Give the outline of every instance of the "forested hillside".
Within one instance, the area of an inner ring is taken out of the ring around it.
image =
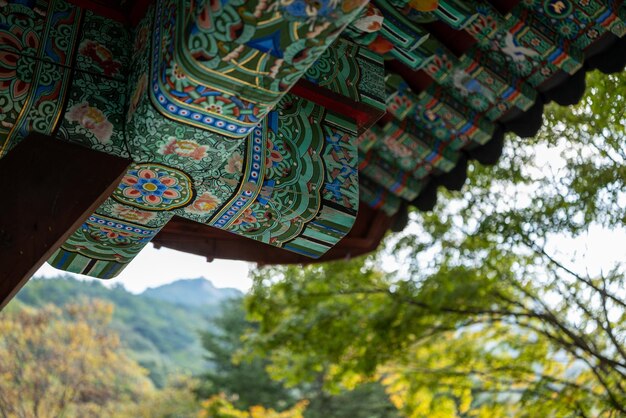
[[[4,391],[10,395],[7,399],[0,397],[0,412],[11,412],[23,417],[72,416],[99,416],[115,418],[133,416],[164,417],[321,418],[398,418],[397,412],[379,383],[371,382],[350,392],[328,393],[322,389],[322,380],[286,387],[280,382],[271,380],[266,370],[268,359],[236,360],[243,347],[245,331],[252,325],[245,319],[242,293],[234,289],[218,289],[207,279],[187,279],[150,289],[139,295],[127,292],[121,285],[108,288],[99,281],[80,281],[67,276],[54,279],[32,279],[0,316],[0,330],[6,330],[0,344],[0,381],[0,394]],[[46,398],[40,400],[36,387],[46,388]],[[46,415],[43,410],[52,411],[52,415]]]
[[[235,289],[219,289],[214,287],[211,282],[205,279],[182,280],[159,287],[150,289],[139,295],[128,292],[121,285],[107,288],[99,281],[80,281],[66,276],[53,279],[32,279],[17,295],[16,300],[23,304],[39,308],[51,303],[59,307],[85,299],[98,299],[106,301],[114,305],[114,312],[110,327],[120,335],[122,345],[129,350],[129,355],[150,372],[150,377],[157,386],[163,386],[167,375],[178,371],[182,372],[197,373],[208,368],[203,358],[203,350],[198,332],[211,328],[210,319],[218,313],[220,304],[225,299],[243,296]]]
[[[187,307],[205,307],[210,305],[214,307],[221,304],[224,300],[242,297],[242,293],[238,290],[233,288],[217,288],[210,281],[203,278],[180,280],[154,288],[148,288],[141,295],[146,297],[161,300]]]

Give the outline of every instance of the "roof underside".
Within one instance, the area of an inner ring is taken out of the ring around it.
[[[514,106],[488,122],[493,126],[488,139],[481,144],[470,141],[467,145],[455,150],[454,163],[445,169],[434,168],[425,176],[412,176],[419,179],[417,195],[410,199],[389,189],[388,184],[376,178],[376,172],[362,173],[361,186],[378,188],[370,193],[369,199],[378,201],[378,209],[373,209],[362,201],[355,227],[349,235],[318,261],[347,258],[375,250],[388,228],[401,229],[408,218],[406,214],[409,207],[413,206],[422,211],[431,211],[436,204],[438,187],[444,187],[450,190],[460,190],[466,181],[468,161],[475,160],[484,165],[496,164],[502,152],[505,133],[511,132],[522,138],[534,136],[542,125],[544,105],[552,101],[565,106],[578,103],[586,90],[585,77],[586,71],[597,70],[607,74],[621,72],[626,64],[626,39],[606,30],[584,48],[580,48],[581,62],[573,70],[565,71],[560,68],[533,87],[530,95],[533,100],[523,110]],[[262,264],[308,263],[314,260],[276,248],[267,246],[181,219],[174,219],[153,239],[156,248],[165,247],[205,256],[209,261],[215,258],[237,259],[258,262]],[[418,25],[460,61],[467,54],[476,53],[477,39],[469,35],[465,29],[454,28],[440,20]],[[439,80],[423,68],[413,69],[406,64],[386,54],[386,73],[400,76],[400,82],[405,83],[415,96],[439,88],[452,89],[445,80]],[[366,150],[378,157],[377,152],[383,149],[389,125],[404,121],[390,111],[374,126],[376,146]],[[493,2],[493,7],[504,16],[510,16],[511,11],[521,7],[518,1]],[[575,38],[565,42],[569,55],[575,55],[573,51],[577,48]],[[392,165],[385,165],[383,160],[383,167],[391,167],[400,177],[406,174],[402,168]],[[486,55],[485,61],[480,63],[488,70],[492,69]],[[444,154],[445,144],[444,140],[438,154]],[[456,67],[452,66],[447,73],[453,73]],[[523,90],[518,86],[514,86],[516,90]],[[467,105],[465,109],[474,111]]]

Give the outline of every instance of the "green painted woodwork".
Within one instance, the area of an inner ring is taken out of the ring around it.
[[[582,67],[585,51],[603,37],[624,37],[626,8],[622,0],[524,0],[503,16],[488,1],[433,0],[433,10],[416,10],[407,0],[323,0],[312,5],[304,0],[249,1],[235,0],[225,2],[157,0],[134,28],[61,0],[6,1],[0,3],[0,158],[33,131],[135,161],[117,189],[51,258],[50,263],[58,268],[104,278],[116,276],[173,216],[179,216],[251,239],[317,258],[344,238],[355,221],[360,200],[391,215],[418,196],[433,176],[453,171],[463,151],[489,142],[500,119],[531,109],[541,87],[555,78],[574,73]],[[461,52],[429,30],[434,22],[470,40]],[[403,77],[385,73],[384,61],[394,60],[407,67]],[[423,86],[413,91],[411,73]]]

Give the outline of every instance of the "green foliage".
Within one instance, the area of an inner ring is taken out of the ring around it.
[[[120,404],[139,398],[152,390],[152,386],[142,369],[119,348],[119,337],[108,328],[113,307],[105,302],[94,300],[85,300],[79,304],[73,303],[60,308],[48,305],[38,310],[27,308],[3,313],[0,319],[0,411],[4,417],[38,418],[64,416],[113,416]]]
[[[129,293],[121,285],[107,288],[98,281],[80,281],[67,276],[54,279],[31,279],[9,306],[19,303],[35,307],[40,307],[46,304],[60,306],[83,297],[102,299],[116,306],[110,327],[121,336],[122,343],[130,352],[131,356],[150,372],[150,377],[159,388],[165,385],[168,375],[181,372],[196,373],[206,368],[199,334],[200,330],[205,328],[207,322],[220,308],[214,304],[200,305],[173,304],[159,299],[159,289],[152,289],[151,297]],[[197,281],[195,285],[204,285]]]
[[[533,141],[510,138],[498,167],[471,166],[468,184],[462,193],[440,193],[440,202],[433,213],[412,213],[408,232],[388,239],[389,254],[316,266],[271,268],[258,271],[245,307],[258,326],[247,334],[247,354],[270,357],[272,375],[293,384],[316,381],[323,372],[325,386],[332,391],[381,378],[395,405],[408,417],[590,416],[607,417],[626,415],[626,294],[623,262],[594,272],[559,252],[559,243],[583,238],[594,228],[624,229],[626,207],[626,149],[624,145],[626,75],[608,76],[588,74],[588,93],[580,105],[571,108],[547,107],[545,127]],[[377,266],[395,257],[398,270],[389,274]]]
[[[247,344],[241,337],[253,325],[246,320],[241,300],[233,300],[226,303],[221,314],[212,320],[215,331],[203,333],[203,344],[209,354],[208,360],[213,364],[212,371],[201,377],[205,383],[197,390],[201,399],[209,397],[215,401],[211,404],[215,408],[223,401],[240,410],[250,410],[253,417],[258,406],[280,411],[290,408],[293,412],[304,399],[308,405],[304,414],[304,418],[397,418],[397,410],[390,402],[381,385],[376,382],[365,384],[351,391],[337,391],[330,393],[322,387],[324,373],[322,368],[315,373],[311,382],[294,385],[286,389],[280,381],[272,380],[266,370],[269,365],[268,359],[257,357],[240,359],[237,354],[246,348]]]
[[[391,402],[382,385],[378,382],[368,382],[350,390],[345,389],[331,394],[320,385],[299,385],[303,390],[303,394],[309,401],[308,406],[304,414],[305,418],[400,418],[397,408]]]
[[[82,298],[78,303],[69,303],[63,306],[46,305],[38,309],[14,303],[13,308],[0,314],[0,416],[10,418],[81,417],[125,418],[129,417],[164,418],[177,418],[196,417],[202,407],[193,394],[197,384],[193,379],[182,377],[171,377],[165,388],[157,390],[147,377],[147,371],[138,365],[121,345],[119,335],[110,327],[114,309],[113,305],[103,300]]]
[[[233,354],[242,348],[241,336],[248,327],[240,299],[234,299],[224,303],[221,314],[211,321],[214,331],[205,331],[202,335],[203,346],[208,352],[207,360],[212,364],[211,371],[202,376],[203,384],[197,391],[199,398],[207,398],[222,393],[233,399],[234,406],[241,409],[247,409],[255,405],[261,405],[277,409],[283,409],[294,404],[294,398],[290,392],[283,388],[282,384],[271,379],[266,372],[267,361],[257,358],[242,362],[233,362]]]
[[[232,402],[228,400],[226,396],[222,394],[212,397],[203,403],[203,408],[199,415],[199,418],[303,418],[303,412],[307,406],[305,401],[300,402],[288,410],[280,412],[257,405],[249,408],[247,411],[241,410],[234,406]]]
[[[134,418],[193,418],[197,417],[201,409],[201,405],[197,400],[194,393],[197,387],[197,381],[188,377],[182,376],[171,377],[164,388],[156,391],[152,391],[134,402],[128,402],[120,406],[119,410],[116,414],[116,417],[123,418],[133,417]]]
[[[400,414],[409,417],[626,417],[626,293],[623,261],[596,271],[576,259],[580,254],[563,254],[558,246],[579,239],[599,228],[626,231],[625,76],[588,75],[588,94],[579,105],[571,108],[547,107],[545,128],[532,140],[511,139],[497,167],[471,165],[468,184],[462,193],[443,193],[434,213],[412,213],[408,232],[388,238],[387,252],[365,258],[305,267],[264,268],[256,273],[252,290],[245,300],[246,319],[239,300],[228,303],[223,313],[209,321],[213,307],[179,305],[189,296],[187,287],[151,292],[151,298],[130,294],[121,288],[106,289],[99,283],[64,279],[31,281],[18,296],[19,301],[0,316],[0,402],[29,409],[21,416],[34,416],[59,410],[55,398],[70,384],[72,399],[60,405],[71,414],[108,416],[185,417],[200,413],[214,417],[393,418]],[[195,381],[174,382],[161,391],[139,389],[146,381],[138,366],[118,352],[97,351],[95,341],[114,348],[116,337],[103,329],[115,329],[140,363],[150,368],[152,380],[165,386],[165,375],[177,366],[200,370],[204,345],[213,369]],[[117,309],[107,326],[73,308],[65,313],[51,306],[31,311],[52,302],[60,307],[78,299],[80,295],[112,301]],[[383,271],[379,266],[395,258],[397,271]],[[92,376],[76,365],[90,364],[96,371]],[[196,330],[209,324],[200,344]],[[209,400],[200,407],[191,392]],[[116,357],[123,368],[107,367]],[[88,353],[89,362],[71,356]],[[70,359],[71,367],[60,360]]]

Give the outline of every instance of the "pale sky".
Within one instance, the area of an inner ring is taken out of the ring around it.
[[[204,277],[212,282],[217,288],[232,287],[245,292],[250,288],[249,270],[255,268],[255,264],[228,260],[215,260],[209,264],[204,257],[163,248],[157,251],[150,243],[117,278],[103,281],[106,286],[121,282],[129,292],[138,293],[149,287],[154,287],[181,279]],[[588,271],[591,275],[610,270],[615,264],[626,259],[626,230],[618,228],[612,229],[603,228],[597,225],[591,225],[588,232],[573,239],[560,234],[551,236],[546,249],[549,253],[564,264],[582,272]],[[560,155],[564,147],[549,148],[537,146],[536,163],[540,170],[558,170],[564,163]],[[68,273],[53,268],[46,263],[34,276],[54,277]],[[384,257],[383,268],[389,270],[402,269],[392,257]],[[409,226],[405,232],[412,233],[416,230]],[[72,275],[78,278],[93,279],[86,276]]]
[[[183,279],[203,277],[209,280],[218,288],[232,287],[245,292],[251,287],[251,281],[248,277],[249,268],[255,268],[254,264],[239,261],[223,260],[215,260],[209,264],[203,257],[164,248],[157,250],[149,243],[119,276],[113,279],[101,281],[106,285],[112,285],[116,283],[122,283],[127,290],[134,293],[138,293],[149,287],[153,287],[172,282],[178,279]],[[40,277],[55,277],[60,275],[69,274],[46,264],[34,275]],[[87,276],[70,274],[76,278],[93,279]]]
[[[149,287],[154,287],[182,279],[203,277],[209,280],[218,288],[232,287],[245,292],[250,288],[249,270],[255,268],[255,264],[238,261],[224,260],[217,259],[210,263],[203,257],[164,248],[157,250],[150,244],[140,253],[117,278],[101,281],[106,285],[122,283],[127,290],[134,293],[139,293]],[[603,270],[607,271],[618,262],[626,259],[626,231],[622,229],[610,230],[593,225],[588,233],[574,239],[558,236],[550,240],[547,250],[564,263],[580,271],[586,270],[593,275]],[[66,274],[82,279],[97,280],[86,276],[67,273],[45,264],[35,275],[41,277],[54,277]],[[383,268],[391,270],[400,268],[392,258],[385,257]],[[574,258],[573,262],[568,260]]]

